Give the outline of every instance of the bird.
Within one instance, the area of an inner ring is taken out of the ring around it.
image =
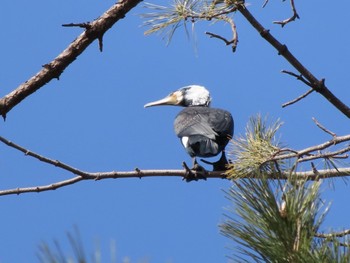
[[[204,86],[198,85],[188,85],[177,90],[162,99],[145,104],[145,108],[156,106],[165,105],[180,106],[185,107],[177,115],[174,122],[174,129],[176,134],[180,139],[183,146],[192,159],[193,163],[193,168],[189,169],[184,162],[187,171],[194,170],[199,171],[205,169],[197,163],[196,157],[202,157],[204,158],[216,156],[221,153],[221,158],[216,162],[211,162],[201,159],[205,163],[213,165],[213,171],[223,171],[228,163],[224,149],[233,135],[234,123],[231,113],[225,110],[210,107],[211,101],[211,97],[209,92]],[[193,173],[185,179],[189,181],[197,178]]]

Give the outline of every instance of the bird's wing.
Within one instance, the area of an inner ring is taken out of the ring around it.
[[[227,112],[223,110],[204,107],[189,107],[181,111],[176,118],[174,125],[175,131],[178,137],[188,136],[195,135],[202,135],[207,137],[213,139],[220,133],[232,135],[232,119],[231,115]]]
[[[207,137],[211,139],[215,139],[215,137],[217,134],[208,123],[207,119],[200,115],[196,115],[189,118],[181,118],[184,116],[180,116],[178,124],[180,125],[175,125],[175,131],[178,137],[190,136],[195,135],[202,135]]]

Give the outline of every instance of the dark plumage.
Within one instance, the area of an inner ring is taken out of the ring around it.
[[[193,107],[188,107],[182,110],[177,116],[174,123],[175,134],[180,138],[183,145],[188,153],[192,157],[210,157],[218,155],[219,153],[223,151],[233,133],[233,122],[231,114],[224,110],[200,106],[191,106]]]
[[[225,110],[209,107],[211,99],[209,93],[204,87],[196,85],[191,85],[180,89],[170,94],[163,99],[146,104],[145,107],[164,105],[169,105],[182,106],[186,107],[176,117],[174,124],[175,133],[180,139],[187,152],[193,159],[194,166],[198,165],[195,157],[211,157],[222,153],[220,160],[212,164],[215,170],[224,170],[227,162],[224,152],[226,146],[233,134],[234,123],[231,114]]]

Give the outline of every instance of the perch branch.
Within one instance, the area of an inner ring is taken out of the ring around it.
[[[247,20],[260,34],[264,39],[268,42],[277,50],[279,55],[281,55],[311,84],[313,89],[324,97],[340,111],[346,116],[350,119],[350,108],[341,101],[326,87],[324,79],[318,80],[293,54],[288,50],[287,46],[282,44],[266,29],[260,24],[244,5],[237,5],[238,10]]]
[[[73,24],[67,24],[64,26],[72,26],[77,25],[86,28],[84,32],[77,37],[65,50],[49,63],[43,66],[43,68],[34,76],[20,85],[14,90],[0,99],[0,115],[5,119],[8,112],[14,107],[27,97],[55,78],[58,79],[62,73],[91,43],[97,39],[102,50],[102,37],[116,22],[125,17],[126,13],[130,11],[134,7],[142,0],[123,0],[115,4],[97,19],[90,23]]]
[[[8,146],[17,150],[40,161],[59,168],[75,175],[74,177],[69,179],[60,181],[47,185],[28,187],[10,189],[0,190],[0,196],[3,195],[19,194],[33,192],[40,192],[59,189],[66,186],[71,185],[83,180],[99,180],[106,179],[129,178],[134,178],[172,176],[184,178],[188,175],[188,171],[186,169],[178,170],[142,170],[136,167],[134,171],[122,171],[100,172],[89,172],[83,171],[57,160],[53,160],[31,151],[0,136],[0,141]],[[338,169],[334,169],[318,170],[316,175],[313,170],[301,172],[293,172],[293,176],[302,178],[306,178],[309,180],[317,180],[321,178],[327,178],[345,176],[350,176],[350,168],[340,168]],[[216,178],[227,179],[226,171],[190,171],[206,178]],[[272,174],[268,175],[270,179],[285,179],[290,176],[290,172],[279,171],[279,174]]]
[[[47,185],[28,187],[0,190],[0,196],[5,195],[18,195],[24,193],[37,192],[41,192],[53,190],[66,186],[71,185],[83,180],[102,180],[107,179],[130,178],[159,177],[179,177],[184,178],[187,174],[187,170],[141,170],[140,169],[133,171],[123,171],[101,172],[96,173],[80,172],[86,174],[85,178],[81,176],[76,176],[70,179],[60,181]],[[318,180],[324,178],[328,178],[350,176],[350,168],[340,168],[338,169],[317,170],[317,176],[314,171],[296,172],[292,175],[299,178],[306,178],[309,180]],[[227,178],[224,172],[220,171],[210,172],[206,170],[205,177],[208,178],[216,178],[225,179]],[[291,174],[287,172],[283,172],[277,176],[271,173],[270,179],[285,179]],[[256,178],[260,178],[258,174]]]

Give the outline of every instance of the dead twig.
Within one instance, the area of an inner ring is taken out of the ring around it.
[[[327,156],[331,153],[320,154],[315,158],[316,155],[311,153],[315,152],[320,151],[332,146],[348,141],[350,141],[350,133],[349,135],[341,136],[336,136],[332,138],[333,139],[318,145],[312,146],[298,151],[294,150],[293,151],[289,150],[288,149],[288,153],[280,154],[280,151],[268,160],[266,160],[266,162],[282,160],[289,159],[297,158],[298,159],[305,158],[302,160],[309,160],[323,158],[327,157],[328,158],[332,156]],[[337,156],[338,155],[346,152],[350,150],[349,146],[345,148],[334,152],[333,151],[333,155]],[[308,156],[306,157],[303,156]]]
[[[338,159],[344,159],[348,158],[348,155],[346,153],[345,155],[343,154],[350,151],[350,146],[349,146],[342,149],[336,151],[324,153],[315,154],[304,157],[298,158],[297,162],[304,162],[317,159],[327,159],[331,158]]]
[[[343,237],[347,235],[350,235],[350,229],[349,229],[342,231],[338,232],[328,233],[327,234],[323,233],[315,233],[315,237],[324,238],[330,238],[339,237]]]
[[[231,25],[231,31],[232,29],[233,36],[231,40],[227,40],[227,39],[219,35],[210,32],[206,32],[204,33],[208,35],[212,38],[216,38],[221,40],[224,41],[227,46],[230,45],[232,46],[232,52],[235,52],[237,47],[238,41],[238,35],[237,31],[236,26],[232,18],[224,17],[225,18],[221,18]]]
[[[296,19],[300,19],[299,15],[298,14],[295,7],[294,0],[290,0],[290,3],[293,14],[290,18],[280,21],[275,21],[272,23],[277,24],[278,24],[282,26],[283,27],[287,24],[295,20]]]
[[[309,90],[295,99],[290,101],[283,104],[282,105],[283,108],[291,105],[301,100],[306,97],[314,91],[314,89],[309,89]]]
[[[327,129],[322,125],[318,122],[316,118],[312,117],[312,119],[319,128],[325,132],[329,134],[334,138],[338,136],[333,132]]]
[[[297,102],[306,97],[314,91],[314,90],[311,83],[306,80],[301,74],[296,74],[293,72],[285,70],[282,70],[281,72],[292,76],[299,80],[308,86],[312,88],[306,92],[295,99],[290,101],[283,104],[282,105],[283,108],[291,105]]]
[[[91,28],[91,24],[88,22],[84,22],[86,23],[76,23],[62,24],[63,27],[79,27],[87,29],[90,29]]]
[[[304,78],[302,74],[299,74],[299,75],[290,71],[284,70],[281,71],[281,72],[295,77],[296,78],[301,81],[308,86],[312,88],[313,87],[311,83]]]

